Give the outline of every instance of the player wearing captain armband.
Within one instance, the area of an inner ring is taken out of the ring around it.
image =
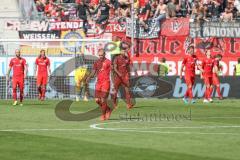
[[[86,78],[88,77],[90,72],[89,71],[87,67],[88,66],[82,66],[78,68],[75,71],[74,80],[75,78],[76,90],[76,101],[79,101],[80,99],[80,95],[83,95],[83,99],[84,101],[88,101],[89,91],[88,87],[88,83],[86,82]]]
[[[159,65],[158,66],[158,76],[166,76],[167,75],[169,71],[169,67],[166,63],[166,58],[163,57],[160,61]]]

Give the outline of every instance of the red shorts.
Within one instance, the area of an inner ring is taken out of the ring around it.
[[[92,5],[90,6],[95,6],[96,4],[96,7],[99,3],[99,0],[91,0],[90,4]]]
[[[220,83],[218,75],[214,74],[213,73],[212,82],[213,80],[213,85],[218,86],[216,85],[220,85]]]
[[[95,98],[107,98],[109,94],[110,88],[110,81],[106,81],[102,82],[97,82],[95,88]]]
[[[138,16],[140,20],[144,20],[146,15],[140,15]]]
[[[115,89],[120,87],[122,85],[126,87],[130,87],[129,79],[129,75],[127,74],[123,75],[125,76],[120,77],[116,75],[114,77],[114,87]]]
[[[213,77],[205,76],[204,79],[204,83],[207,85],[212,85],[213,83]]]
[[[187,85],[192,85],[193,86],[195,82],[195,76],[185,76],[185,81]]]
[[[44,75],[38,75],[37,78],[37,84],[38,86],[43,85],[47,85],[48,80],[48,76]]]
[[[18,87],[21,89],[19,90],[23,90],[24,88],[24,77],[14,77],[12,80],[12,88],[15,89]]]

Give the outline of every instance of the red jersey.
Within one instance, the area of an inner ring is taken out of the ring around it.
[[[114,64],[116,64],[118,72],[120,72],[120,74],[125,75],[129,73],[130,63],[130,59],[126,56],[121,55],[117,56],[114,60]]]
[[[145,0],[139,0],[139,6],[140,8],[145,6],[146,3]]]
[[[217,70],[221,70],[222,69],[220,65],[220,61],[215,59],[214,62],[214,68],[215,66],[219,69]]]
[[[38,57],[35,62],[35,64],[36,64],[38,69],[38,73],[36,74],[41,75],[48,76],[48,67],[50,67],[50,61],[47,57],[43,58]]]
[[[206,77],[212,77],[213,71],[214,61],[215,60],[211,58],[207,58],[203,60],[202,63],[202,67],[204,71],[203,76]]]
[[[98,5],[99,4],[99,0],[91,0],[90,4],[94,5]]]
[[[16,58],[12,58],[10,61],[9,67],[12,67],[13,69],[13,78],[18,77],[24,77],[24,72],[26,64],[26,60],[25,59],[21,57],[22,58],[18,58],[14,57]]]
[[[106,59],[100,59],[95,62],[93,68],[96,71],[97,75],[97,82],[101,82],[110,81],[110,77],[111,65],[111,61],[105,58]]]
[[[190,76],[195,76],[195,69],[197,61],[197,56],[195,55],[189,55],[185,57],[182,63],[183,66],[185,66],[185,75]]]
[[[53,4],[49,4],[47,6],[46,4],[44,11],[46,12],[44,13],[51,12],[53,10],[54,6]]]
[[[222,70],[222,66],[220,65],[220,61],[215,59],[214,62],[214,67],[217,67],[218,71]],[[217,77],[218,73],[213,73],[215,77],[216,75]]]

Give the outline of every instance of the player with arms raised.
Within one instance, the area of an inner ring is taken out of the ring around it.
[[[97,75],[97,81],[95,87],[95,100],[101,109],[102,110],[101,121],[108,120],[110,117],[112,111],[109,107],[107,103],[107,99],[109,94],[110,88],[110,81],[111,65],[111,61],[106,58],[104,49],[100,49],[98,52],[99,59],[95,62],[93,66],[93,70],[90,74],[88,78],[86,80],[87,83],[89,83],[90,78],[95,77],[93,76]]]
[[[197,57],[194,52],[194,48],[193,46],[189,46],[189,48],[187,50],[188,54],[183,60],[182,65],[180,71],[180,79],[182,79],[182,73],[185,68],[185,76],[184,76],[186,84],[187,84],[187,90],[183,99],[183,100],[185,103],[192,102],[190,103],[195,103],[195,100],[193,100],[193,95],[192,88],[195,82],[195,72],[197,61],[198,60]]]
[[[12,69],[13,69],[12,86],[13,92],[13,96],[14,102],[13,104],[15,107],[18,103],[17,98],[17,87],[19,87],[20,93],[20,106],[24,105],[23,104],[24,90],[24,79],[26,78],[27,74],[27,64],[25,59],[21,57],[21,54],[19,49],[16,49],[15,52],[16,57],[12,58],[10,61],[9,67],[6,78],[9,79],[9,75]]]
[[[40,53],[40,55],[36,58],[35,65],[35,76],[37,80],[37,86],[39,94],[39,100],[43,100],[42,101],[45,99],[46,88],[48,81],[48,74],[49,76],[51,72],[50,69],[50,60],[47,58],[45,54],[45,50],[41,50]]]
[[[130,75],[129,76],[130,68],[130,60],[127,50],[128,52],[129,47],[127,46],[121,45],[121,48],[120,55],[119,55],[115,58],[113,63],[114,75],[114,81],[113,79],[114,85],[114,89],[113,100],[115,110],[117,107],[117,94],[120,86],[122,85],[124,88],[125,92],[125,96],[127,105],[127,109],[129,109],[133,108],[133,104],[131,104],[130,85],[129,79]]]

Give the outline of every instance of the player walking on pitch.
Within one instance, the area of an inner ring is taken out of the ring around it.
[[[121,47],[121,54],[117,56],[114,60],[113,64],[114,74],[113,79],[114,85],[114,89],[113,100],[115,110],[117,107],[117,94],[120,86],[122,85],[124,88],[125,92],[125,96],[127,105],[127,109],[129,109],[133,108],[133,104],[131,104],[130,84],[129,80],[130,74],[129,76],[130,68],[130,59],[127,52],[127,48]]]
[[[210,50],[207,50],[205,54],[206,54],[206,58],[202,61],[202,64],[200,70],[201,70],[204,81],[204,83],[206,87],[204,98],[204,103],[208,103],[213,101],[211,97],[211,91],[213,83],[213,72],[214,60],[211,56],[211,54]]]
[[[193,46],[189,46],[189,48],[187,50],[188,54],[183,60],[182,65],[180,71],[180,79],[182,79],[182,74],[183,70],[185,70],[185,74],[184,78],[187,85],[187,90],[185,94],[183,99],[184,103],[189,103],[187,102],[195,103],[195,99],[194,101],[193,96],[192,88],[195,82],[195,72],[197,61],[198,60],[197,57],[194,52],[194,48]]]
[[[95,87],[95,100],[97,104],[98,104],[102,111],[101,119],[102,121],[107,120],[109,119],[112,111],[109,107],[107,103],[107,99],[109,94],[110,88],[110,79],[111,65],[111,61],[106,58],[104,49],[100,49],[98,52],[99,59],[95,62],[93,66],[93,70],[90,74],[88,78],[86,80],[87,83],[89,83],[90,78],[95,77],[93,76],[97,75],[97,81]]]
[[[39,100],[43,100],[42,101],[45,99],[46,88],[48,81],[48,77],[51,73],[50,66],[50,60],[46,57],[45,52],[45,50],[41,50],[40,53],[40,55],[36,58],[35,65],[35,76],[37,80],[37,86],[39,94]]]
[[[7,81],[9,80],[9,76],[12,69],[13,69],[12,85],[13,95],[14,102],[13,104],[15,107],[18,103],[17,98],[17,87],[19,87],[20,93],[20,106],[24,105],[23,104],[24,90],[24,79],[26,78],[27,74],[27,64],[25,59],[21,57],[21,54],[19,49],[16,49],[15,52],[16,57],[12,58],[10,61],[9,68],[6,75]]]

